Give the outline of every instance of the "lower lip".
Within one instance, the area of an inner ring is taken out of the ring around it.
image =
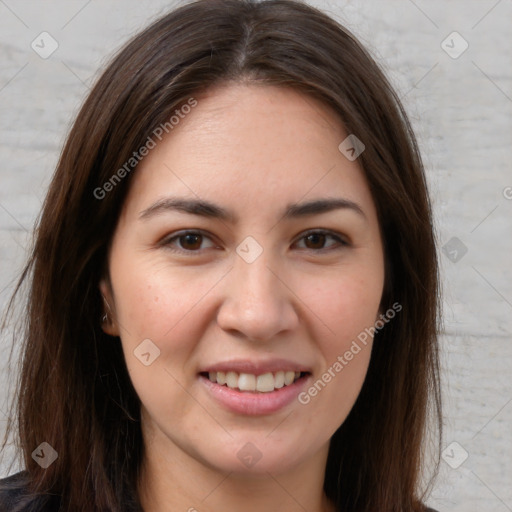
[[[271,392],[257,392],[239,391],[217,383],[213,383],[205,376],[199,374],[199,379],[205,386],[210,395],[218,402],[229,410],[236,413],[248,415],[262,415],[275,413],[293,402],[304,387],[311,376],[307,374],[290,385],[281,388]]]

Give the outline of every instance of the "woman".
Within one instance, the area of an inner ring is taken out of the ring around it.
[[[425,511],[420,483],[430,410],[440,430],[440,409],[437,342],[438,275],[430,205],[421,160],[412,130],[396,95],[374,61],[349,32],[321,12],[295,1],[201,0],[172,11],[138,35],[117,54],[88,97],[69,134],[42,211],[33,252],[19,285],[31,278],[17,407],[19,445],[26,470],[1,481],[4,510],[141,511],[194,510]]]

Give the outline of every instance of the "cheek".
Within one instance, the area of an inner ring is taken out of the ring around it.
[[[344,355],[340,353],[341,362],[337,360],[327,365],[323,370],[297,398],[304,412],[301,416],[305,424],[303,428],[307,431],[316,432],[324,439],[329,439],[343,423],[349,414],[355,403],[365,379],[371,353],[371,342],[364,346],[360,346],[358,353],[354,355],[350,361],[346,360]]]
[[[344,273],[339,275],[326,276],[319,282],[317,278],[313,287],[307,288],[307,281],[303,281],[302,296],[307,297],[306,303],[317,318],[317,323],[324,325],[322,338],[328,353],[337,352],[344,349],[354,339],[367,328],[373,326],[378,317],[379,306],[381,299],[384,278],[368,275],[365,278],[364,273]]]
[[[380,301],[380,289],[378,282],[372,285],[353,279],[341,279],[336,282],[326,281],[323,288],[316,289],[310,297],[308,304],[318,314],[319,322],[329,327],[328,331],[324,326],[320,337],[320,327],[315,341],[322,355],[322,365],[315,373],[315,377],[298,397],[299,402],[304,408],[304,429],[320,433],[326,438],[330,438],[345,420],[357,399],[366,376],[371,354],[373,341],[371,328],[375,323]]]
[[[197,406],[186,389],[186,374],[193,354],[209,320],[205,308],[209,292],[222,274],[217,272],[203,272],[198,278],[198,270],[190,268],[170,269],[143,259],[136,262],[134,257],[118,261],[119,265],[111,274],[112,283],[116,293],[116,313],[120,327],[123,350],[130,377],[139,397],[152,418],[156,418],[170,429],[178,428],[182,418]],[[137,355],[148,353],[150,364],[146,366]],[[146,344],[148,339],[155,345]],[[179,415],[173,413],[177,410],[181,411]],[[138,349],[145,346],[144,351]]]
[[[125,339],[133,341],[148,338],[160,341],[176,338],[175,333],[182,331],[185,325],[189,328],[197,325],[198,319],[195,310],[197,306],[216,282],[217,272],[202,272],[199,278],[197,269],[183,267],[174,269],[170,269],[162,265],[155,265],[149,258],[138,263],[133,262],[125,264],[121,261],[116,275],[112,276],[113,285],[116,292],[116,313]],[[193,317],[194,321],[189,320]]]
[[[135,389],[145,406],[151,411],[152,416],[165,418],[171,425],[175,420],[170,411],[163,413],[161,407],[163,403],[173,403],[173,410],[180,410],[183,416],[194,404],[185,388],[191,383],[189,377],[194,373],[194,355],[212,319],[211,302],[215,294],[215,286],[225,273],[225,268],[199,272],[197,267],[170,268],[169,264],[156,263],[149,258],[138,261],[133,257],[118,261],[119,265],[111,275],[113,287],[116,291],[116,313],[120,325],[122,345],[128,370]],[[151,339],[149,360],[153,361],[147,367],[137,355],[148,353],[145,344]]]
[[[310,415],[307,420],[312,425],[317,425],[318,429],[328,415],[333,421],[328,422],[330,428],[336,429],[345,419],[356,400],[366,375],[370,359],[373,339],[372,330],[377,319],[384,277],[379,274],[349,272],[336,278],[324,279],[314,287],[308,296],[307,304],[316,315],[319,328],[316,332],[316,342],[322,354],[323,364],[310,387],[306,389],[301,402],[304,406],[314,408],[315,414]]]

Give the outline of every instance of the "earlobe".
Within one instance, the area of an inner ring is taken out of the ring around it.
[[[113,299],[111,290],[109,285],[104,278],[99,283],[100,292],[103,300],[102,314],[100,320],[102,331],[111,336],[118,336],[120,335],[116,319]]]

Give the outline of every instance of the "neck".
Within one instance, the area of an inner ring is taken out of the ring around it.
[[[222,472],[201,462],[191,451],[187,453],[166,438],[164,443],[158,437],[165,436],[161,433],[155,435],[150,443],[145,443],[146,449],[139,482],[139,493],[144,512],[169,512],[177,510],[189,512],[215,512],[221,510],[244,510],[244,512],[259,512],[273,510],[284,512],[335,512],[335,507],[326,497],[323,491],[323,485],[328,446],[298,466],[281,473],[266,471],[259,474],[228,472]]]

